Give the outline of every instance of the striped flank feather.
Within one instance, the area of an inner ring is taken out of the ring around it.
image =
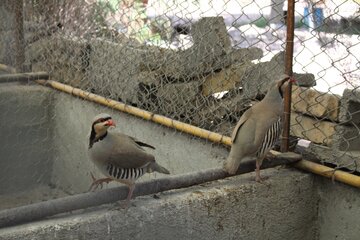
[[[261,157],[265,156],[268,152],[275,144],[279,137],[281,133],[281,118],[279,118],[279,120],[274,123],[268,130],[262,143],[256,155],[257,157]]]
[[[112,164],[108,164],[106,170],[109,174],[112,177],[116,179],[123,180],[136,180],[145,174],[145,169],[143,168],[119,168],[115,166]]]

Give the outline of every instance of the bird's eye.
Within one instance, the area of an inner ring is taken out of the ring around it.
[[[107,117],[105,118],[101,118],[96,121],[96,123],[101,123],[111,119],[111,117]]]

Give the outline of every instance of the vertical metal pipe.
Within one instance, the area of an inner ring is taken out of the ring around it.
[[[293,72],[292,73],[293,57],[293,50],[294,28],[294,14],[295,0],[288,0],[288,6],[286,22],[287,26],[286,48],[285,57],[285,74],[292,76]],[[284,152],[288,151],[289,147],[290,123],[291,101],[291,96],[292,86],[291,81],[285,91],[284,98],[284,108],[283,125],[283,129],[281,143],[281,151]]]
[[[15,14],[15,31],[14,35],[15,39],[15,65],[18,72],[22,72],[24,71],[25,55],[25,47],[24,30],[23,9],[23,0],[14,0],[12,4],[13,4],[13,10]]]

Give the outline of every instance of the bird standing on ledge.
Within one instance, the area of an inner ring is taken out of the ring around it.
[[[112,126],[115,127],[115,123],[110,115],[102,113],[96,116],[92,124],[88,150],[91,159],[106,178],[98,179],[96,180],[93,176],[93,182],[90,189],[99,187],[98,185],[112,181],[117,181],[125,184],[129,187],[129,191],[126,204],[128,205],[135,187],[135,181],[146,173],[150,173],[154,171],[169,175],[169,171],[155,162],[155,157],[144,150],[143,147],[155,149],[155,148],[134,138],[118,132],[108,131],[108,128]]]
[[[283,94],[290,81],[296,82],[287,75],[282,78],[282,79],[272,83],[264,99],[250,108],[242,115],[235,128],[232,134],[232,145],[230,153],[223,166],[224,170],[230,174],[235,174],[239,167],[241,161],[245,160],[256,159],[256,182],[262,181],[260,174],[260,167],[264,158],[274,145],[281,133],[281,120],[283,113]]]

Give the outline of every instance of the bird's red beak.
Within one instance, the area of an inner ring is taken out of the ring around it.
[[[110,126],[108,127],[112,126],[116,127],[116,126],[115,122],[111,119],[110,119],[106,121],[104,125],[106,126]]]
[[[297,83],[296,79],[294,77],[290,77],[290,82],[293,83]]]

